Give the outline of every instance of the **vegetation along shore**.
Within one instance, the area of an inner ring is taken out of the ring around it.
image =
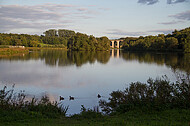
[[[74,31],[63,29],[51,29],[44,32],[44,35],[39,36],[39,35],[16,34],[12,34],[0,33],[0,41],[1,49],[4,45],[4,47],[12,45],[13,46],[37,47],[44,48],[62,48],[72,50],[87,50],[91,51],[100,50],[109,50],[110,48],[110,41],[106,36],[98,38],[91,35],[90,36],[82,33],[75,33]],[[166,34],[168,35],[160,34],[156,36],[148,36],[132,37],[120,38],[121,41],[122,39],[121,45],[122,49],[126,50],[141,51],[157,51],[182,52],[189,53],[190,51],[190,27],[178,31],[178,30],[173,31],[172,34]]]
[[[108,125],[108,126],[112,125],[125,126],[123,125],[132,126],[150,126],[155,125],[164,126],[168,125],[179,126],[188,126],[190,122],[190,80],[189,75],[180,75],[178,79],[175,83],[169,81],[167,77],[152,79],[151,78],[147,80],[147,83],[135,82],[131,83],[124,91],[114,91],[110,94],[110,98],[107,100],[100,100],[99,104],[103,111],[99,111],[99,107],[95,107],[91,109],[85,108],[85,105],[81,105],[81,111],[79,114],[75,114],[68,117],[66,115],[69,106],[62,105],[57,102],[50,102],[48,97],[44,96],[39,100],[35,98],[29,99],[31,100],[26,100],[26,96],[24,90],[18,93],[14,93],[14,85],[12,89],[8,90],[6,86],[0,90],[0,125],[5,126],[9,126],[13,125],[17,126],[32,125],[30,126],[36,125],[49,126],[53,125],[57,126],[66,125]]]

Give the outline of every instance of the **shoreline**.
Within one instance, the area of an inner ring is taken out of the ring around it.
[[[6,47],[4,48],[0,48],[0,57],[15,56],[21,55],[29,53],[30,50],[40,50],[44,49],[53,50],[68,50],[66,48],[54,47],[56,48],[52,47],[54,48],[50,47],[29,47],[21,48],[17,47],[13,48]]]
[[[24,54],[29,53],[29,50],[25,48],[0,48],[0,57],[13,56]]]

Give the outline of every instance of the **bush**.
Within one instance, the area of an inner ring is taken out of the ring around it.
[[[71,117],[77,118],[76,117],[80,118],[91,119],[98,118],[102,118],[103,116],[101,112],[99,111],[99,107],[97,106],[92,109],[87,109],[83,106],[85,105],[81,105],[82,109],[81,107],[81,111],[80,114],[76,114]]]
[[[31,101],[25,100],[26,96],[24,93],[24,91],[22,91],[19,93],[14,93],[14,89],[13,91],[14,86],[14,84],[11,90],[7,90],[7,88],[5,85],[4,87],[1,91],[0,89],[0,111],[4,111],[4,113],[8,113],[5,111],[10,111],[14,112],[14,110],[17,114],[18,112],[31,113],[38,113],[36,114],[41,115],[44,117],[53,118],[61,115],[64,116],[65,116],[68,109],[68,107],[63,107],[63,105],[59,105],[59,103],[55,102],[50,102],[49,98],[47,96],[43,96],[40,101],[33,97]]]
[[[190,109],[190,82],[189,75],[185,76],[187,77],[184,76],[178,79],[180,80],[175,83],[171,83],[167,78],[167,77],[162,78],[158,78],[154,80],[153,79],[149,79],[148,78],[147,83],[148,84],[139,82],[133,83],[123,91],[113,91],[110,95],[112,96],[111,97],[107,103],[105,100],[100,100],[99,103],[103,111],[108,114],[115,112],[123,113],[127,112],[131,110],[135,110],[137,109],[142,111],[159,110],[173,109],[174,108]]]

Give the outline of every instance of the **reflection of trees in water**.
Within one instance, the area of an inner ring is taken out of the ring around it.
[[[80,66],[84,64],[89,62],[90,63],[92,64],[93,63],[97,60],[99,62],[104,64],[108,62],[109,60],[109,56],[110,58],[109,52],[103,51],[95,51],[97,52],[93,51],[89,52],[83,51],[79,52],[75,51],[74,52],[73,51],[69,52],[70,54],[71,55],[67,58],[72,59],[70,60],[76,64],[76,66]]]
[[[164,64],[169,67],[170,67],[174,70],[179,69],[184,71],[188,73],[190,73],[190,54],[176,53],[147,53],[139,52],[141,53],[137,52],[124,52],[126,53],[121,53],[123,59],[124,59],[128,61],[132,60],[136,60],[141,63],[142,62],[152,64],[152,63],[156,63],[158,65],[164,65]]]
[[[11,61],[18,60],[24,61],[25,60],[44,60],[46,65],[56,66],[56,65],[60,66],[64,66],[75,65],[78,67],[83,65],[84,64],[88,63],[92,64],[96,62],[96,61],[100,63],[105,64],[108,62],[111,55],[109,51],[75,51],[55,50],[51,50],[43,49],[45,50],[40,50],[31,52],[28,54],[22,56],[6,57],[0,58],[0,60],[7,60]],[[170,67],[174,70],[175,70],[179,69],[189,73],[190,71],[190,54],[174,53],[155,53],[129,52],[124,52],[120,51],[120,57],[128,61],[133,60],[135,60],[141,63],[143,62],[146,63],[150,64],[155,63],[158,65],[165,65]]]
[[[8,57],[0,58],[0,60],[11,60],[9,61],[16,60],[44,60],[46,65],[54,66],[58,65],[59,66],[64,66],[75,65],[78,67],[83,65],[84,64],[89,63],[91,64],[95,62],[95,61],[99,62],[103,64],[107,63],[109,61],[110,55],[108,51],[74,51],[56,50],[47,50],[43,49],[45,50],[39,50],[31,52],[30,53],[26,55],[21,57],[19,56],[12,57]]]
[[[108,52],[97,52],[93,51],[89,52],[83,51],[66,51],[52,50],[55,52],[49,52],[51,57],[50,58],[48,54],[48,58],[45,58],[45,60],[47,59],[48,62],[45,63],[51,65],[56,65],[58,62],[58,66],[65,66],[69,65],[76,64],[77,67],[78,65],[78,67],[83,65],[84,64],[88,63],[88,62],[92,64],[93,63],[97,60],[98,62],[102,63],[106,63],[110,60],[109,59],[110,56]]]
[[[189,75],[190,73],[190,54],[184,54],[182,55],[178,55],[178,58],[176,59],[178,59],[176,63],[174,63],[176,64],[172,63],[170,65],[173,69],[174,71],[178,69],[182,70],[188,73]]]

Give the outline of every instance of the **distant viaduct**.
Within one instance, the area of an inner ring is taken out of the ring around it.
[[[116,46],[116,48],[120,48],[120,42],[124,41],[122,40],[110,40],[111,44],[110,48],[111,46],[111,48],[115,48],[115,41],[117,43]]]

